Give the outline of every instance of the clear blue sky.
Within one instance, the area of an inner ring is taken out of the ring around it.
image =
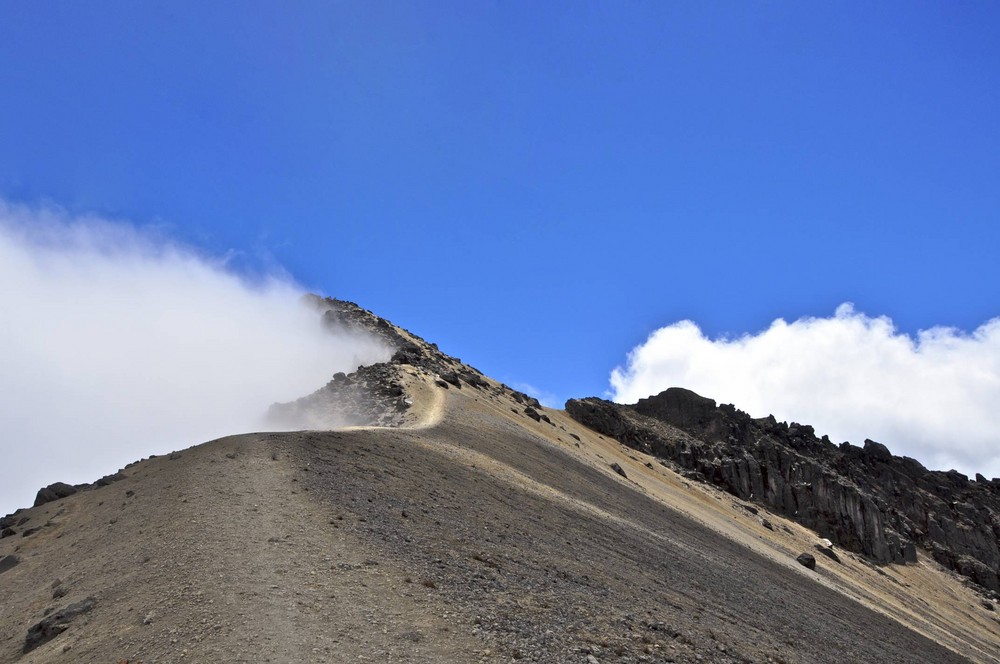
[[[689,317],[709,334],[757,332],[777,317],[828,315],[844,300],[872,315],[889,315],[906,331],[947,324],[970,330],[1000,312],[1000,4],[993,2],[697,2],[385,3],[365,2],[57,2],[0,4],[0,198],[167,225],[173,234],[212,253],[244,252],[251,270],[275,261],[309,289],[361,303],[503,380],[531,383],[561,398],[604,393],[610,370],[655,328]]]

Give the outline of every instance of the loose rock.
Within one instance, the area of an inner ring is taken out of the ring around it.
[[[20,562],[20,558],[15,555],[8,555],[0,558],[0,573],[6,572],[16,566]]]
[[[816,566],[816,562],[815,558],[812,554],[806,553],[801,553],[796,559],[800,564],[811,570],[814,570]]]
[[[66,607],[49,615],[29,629],[25,641],[22,652],[27,653],[49,641],[68,629],[73,620],[79,616],[90,611],[96,602],[95,597],[89,597],[84,600]]]

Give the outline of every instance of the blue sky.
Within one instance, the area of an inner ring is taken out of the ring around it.
[[[554,399],[608,393],[610,372],[655,330],[689,318],[710,338],[762,332],[777,318],[828,317],[845,301],[871,317],[889,316],[903,335],[941,325],[972,331],[1000,313],[1000,40],[1000,7],[995,3],[608,2],[604,3],[370,2],[262,3],[5,3],[0,10],[0,198],[12,204],[59,206],[70,212],[162,226],[169,235],[250,271],[281,267],[308,289],[359,302],[502,380],[533,385]]]

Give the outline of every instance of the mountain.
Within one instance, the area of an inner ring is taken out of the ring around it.
[[[806,428],[752,419],[690,393],[669,392],[629,408],[591,399],[568,402],[566,411],[548,409],[408,332],[349,302],[314,298],[325,325],[381,337],[396,349],[391,361],[333,376],[328,384],[294,402],[272,406],[271,419],[295,430],[232,436],[138,462],[88,486],[52,485],[41,490],[34,506],[3,518],[0,545],[0,661],[5,662],[740,662],[1000,662],[1000,625],[987,579],[972,580],[933,547],[936,541],[958,559],[978,552],[952,540],[949,531],[917,534],[915,518],[892,520],[887,493],[904,484],[864,479],[894,475],[902,463],[873,446],[855,453],[812,441]],[[818,492],[809,504],[802,484],[819,479],[839,488],[830,500],[859,505],[869,520],[882,513],[882,539],[874,526],[851,538],[851,523],[832,522]],[[989,512],[990,482],[938,493],[918,476],[910,476],[928,510],[949,498]],[[778,487],[775,472],[785,463],[807,467]],[[788,488],[797,503],[774,502]],[[963,532],[980,523],[951,520]]]

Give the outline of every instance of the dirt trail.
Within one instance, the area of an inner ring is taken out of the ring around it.
[[[318,504],[294,475],[307,471],[287,451],[297,434],[256,434],[225,439],[140,465],[132,477],[110,487],[60,501],[79,504],[80,521],[70,514],[43,539],[19,542],[24,562],[0,578],[0,662],[104,662],[125,660],[149,662],[280,662],[379,661],[416,662],[467,661],[479,644],[457,633],[441,640],[427,637],[450,628],[447,607],[398,567],[342,527],[333,510]],[[42,617],[43,610],[89,594],[98,598],[93,611],[63,635],[21,658],[20,651],[28,626]],[[70,588],[69,596],[53,601],[50,579],[62,577]],[[60,569],[58,561],[75,560],[72,569]]]

